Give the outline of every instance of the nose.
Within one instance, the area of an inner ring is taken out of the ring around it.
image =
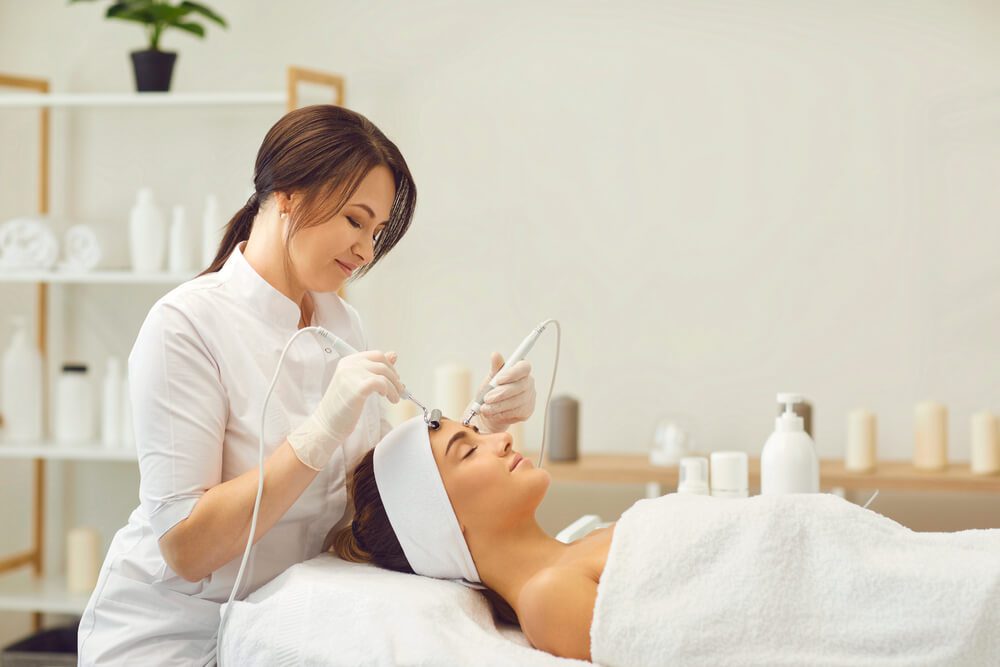
[[[374,254],[374,240],[366,236],[365,230],[361,230],[361,239],[351,248],[357,258],[359,258],[359,267],[364,266],[371,262]]]
[[[505,457],[512,449],[512,436],[509,432],[503,431],[494,435],[497,436],[498,455],[501,457]]]

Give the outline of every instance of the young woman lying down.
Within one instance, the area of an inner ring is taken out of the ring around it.
[[[343,559],[445,579],[482,589],[500,618],[519,624],[533,646],[559,656],[587,659],[607,665],[680,664],[985,664],[1000,654],[1000,529],[917,534],[885,517],[828,493],[730,499],[672,494],[636,503],[614,524],[567,545],[551,538],[534,518],[550,484],[549,474],[512,449],[509,433],[484,434],[445,418],[435,430],[418,417],[401,424],[361,459],[348,480],[355,511],[353,523],[336,534],[332,550]]]

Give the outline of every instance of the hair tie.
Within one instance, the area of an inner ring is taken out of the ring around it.
[[[359,525],[356,520],[352,520],[351,527],[352,533],[354,537],[356,543],[361,549],[367,553],[371,553],[360,534]]]
[[[258,196],[256,192],[254,192],[247,201],[246,207],[253,210],[257,210],[259,206],[259,201]]]

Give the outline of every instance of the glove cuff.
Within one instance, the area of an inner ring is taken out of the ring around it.
[[[345,438],[326,430],[315,416],[310,416],[298,427],[288,434],[287,438],[297,458],[305,465],[317,471],[321,471],[328,463],[334,450]]]

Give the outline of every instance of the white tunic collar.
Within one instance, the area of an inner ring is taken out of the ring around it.
[[[242,253],[247,241],[243,240],[232,252],[221,270],[230,274],[230,279],[238,294],[267,321],[271,321],[287,329],[297,329],[302,314],[301,307],[265,280],[248,262]],[[311,292],[314,304],[318,303],[315,293]]]

